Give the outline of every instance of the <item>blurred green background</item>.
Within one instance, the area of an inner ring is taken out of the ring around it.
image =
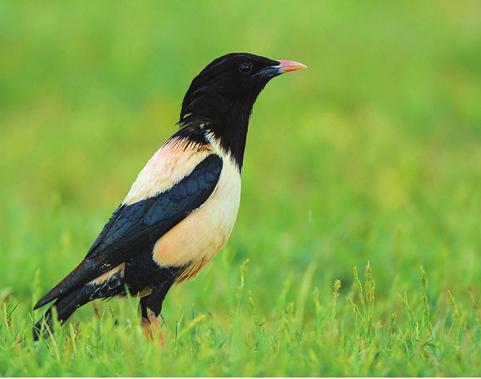
[[[481,293],[481,234],[479,230],[481,199],[481,9],[480,1],[185,1],[181,2],[135,1],[73,2],[51,1],[0,1],[0,288],[11,291],[20,334],[29,335],[29,312],[32,303],[81,259],[112,211],[123,198],[141,167],[166,138],[174,133],[182,97],[192,78],[211,60],[227,52],[246,51],[274,58],[299,60],[309,66],[309,70],[276,79],[268,85],[255,106],[250,125],[243,178],[242,200],[238,221],[228,246],[198,278],[172,290],[165,304],[166,327],[173,329],[181,313],[192,308],[212,316],[211,325],[229,336],[231,324],[228,311],[235,303],[241,263],[250,260],[245,279],[260,318],[267,324],[281,316],[284,305],[290,303],[301,313],[299,330],[310,330],[316,316],[311,290],[319,288],[321,305],[330,299],[333,280],[342,281],[341,297],[348,295],[354,280],[351,269],[370,263],[376,283],[376,308],[380,324],[401,306],[400,293],[419,301],[416,292],[421,285],[421,265],[428,275],[429,307],[433,317],[445,320],[450,292],[474,329],[477,312],[471,304]],[[407,365],[409,352],[399,353],[396,363],[375,371],[347,360],[344,370],[335,363],[283,366],[274,362],[245,366],[250,354],[239,354],[238,371],[216,370],[214,365],[198,366],[200,371],[175,371],[179,374],[321,375],[326,374],[454,374],[480,363],[479,345],[473,346],[462,327],[455,346],[470,345],[475,351],[457,366],[442,360],[431,372],[423,362]],[[38,363],[25,372],[12,364],[12,349],[0,354],[0,371],[12,374],[57,374]],[[83,372],[72,362],[69,373],[99,374],[95,367]],[[73,319],[91,320],[92,310],[88,306]],[[312,345],[301,354],[321,357],[322,351]],[[355,335],[346,320],[344,333]],[[240,311],[245,324],[252,317]],[[334,343],[346,351],[346,341]],[[350,306],[342,300],[347,315]]]

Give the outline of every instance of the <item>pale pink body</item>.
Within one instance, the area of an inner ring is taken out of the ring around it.
[[[139,174],[124,201],[125,204],[130,204],[158,194],[167,190],[191,172],[204,159],[210,154],[215,153],[223,159],[223,166],[219,180],[215,189],[208,200],[158,240],[153,249],[153,259],[160,266],[180,266],[189,264],[189,269],[179,278],[179,282],[194,275],[220,250],[230,236],[237,217],[241,190],[241,179],[239,170],[231,157],[220,146],[214,138],[210,137],[211,144],[207,146],[200,146],[179,140],[170,140],[156,152]],[[124,268],[119,266],[116,270]]]

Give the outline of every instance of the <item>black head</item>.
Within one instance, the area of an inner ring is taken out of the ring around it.
[[[254,103],[258,95],[269,81],[280,74],[305,68],[302,64],[291,61],[279,61],[247,53],[231,53],[218,58],[205,67],[192,82],[183,100],[179,123],[182,126],[197,122],[202,123],[219,137],[224,145],[235,155],[240,155],[240,164],[242,163],[242,159],[249,118]]]

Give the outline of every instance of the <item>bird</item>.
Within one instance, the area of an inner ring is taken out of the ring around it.
[[[79,264],[35,304],[34,310],[53,303],[33,327],[33,339],[37,340],[53,331],[53,320],[55,316],[61,326],[80,306],[97,299],[105,300],[118,296],[138,296],[142,328],[149,339],[157,331],[163,341],[158,319],[164,299],[172,286],[197,275],[223,246],[229,237],[236,221],[241,195],[241,178],[249,121],[255,100],[270,80],[282,74],[308,68],[303,63],[287,60],[276,60],[249,53],[229,53],[213,60],[193,79],[183,99],[178,123],[179,129],[154,154],[140,172],[124,199],[115,210]]]

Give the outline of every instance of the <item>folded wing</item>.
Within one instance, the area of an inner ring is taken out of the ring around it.
[[[209,197],[215,189],[221,173],[223,164],[222,160],[218,155],[210,154],[197,164],[189,174],[185,176],[167,190],[132,203],[122,204],[116,209],[82,262],[67,276],[41,299],[34,307],[34,310],[62,296],[76,288],[92,280],[145,250],[147,248],[153,247],[156,241],[182,220],[190,213],[201,206]]]

